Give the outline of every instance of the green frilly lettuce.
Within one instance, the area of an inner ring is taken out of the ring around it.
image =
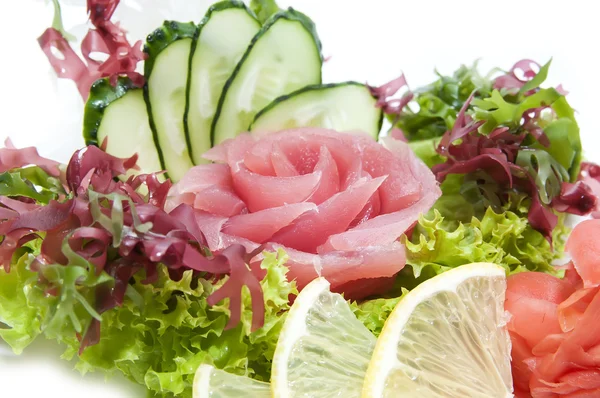
[[[37,279],[36,273],[28,270],[28,265],[34,258],[25,248],[19,250],[15,256],[19,260],[12,264],[10,273],[7,273],[0,267],[0,337],[9,344],[16,354],[20,354],[40,333],[41,323],[40,319],[45,316],[47,308],[38,309],[28,298],[27,287]],[[35,242],[39,245],[39,240]]]
[[[379,336],[388,317],[407,291],[406,289],[403,289],[400,296],[389,298],[379,298],[365,301],[361,303],[353,302],[350,303],[351,308],[355,315],[375,336]]]
[[[90,316],[86,304],[79,300],[71,301],[78,296],[74,294],[44,295],[37,287],[37,274],[28,269],[33,254],[24,249],[9,274],[0,269],[0,320],[7,328],[0,328],[0,335],[18,354],[38,336],[59,340],[68,347],[63,356],[66,360],[78,357],[76,368],[83,373],[99,370],[122,373],[129,379],[147,387],[150,396],[163,397],[191,397],[193,376],[201,363],[210,363],[231,372],[250,376],[260,380],[269,380],[271,361],[280,330],[285,320],[289,295],[297,294],[296,283],[286,280],[285,253],[266,253],[261,266],[267,273],[261,282],[266,308],[264,327],[251,333],[250,295],[245,292],[242,321],[235,329],[225,330],[229,315],[229,304],[227,300],[211,308],[205,300],[212,292],[224,283],[225,279],[214,284],[186,270],[179,282],[171,280],[165,267],[160,267],[158,280],[152,284],[142,284],[143,276],[137,276],[130,285],[123,305],[101,314],[100,342],[87,348],[77,357],[80,343],[75,336],[77,322],[85,325]],[[80,265],[61,266],[61,277],[65,278],[63,289],[68,290],[70,274],[84,279]],[[34,254],[37,249],[29,244]]]
[[[501,265],[506,271],[507,275],[527,271],[537,271],[562,276],[563,272],[553,267],[552,263],[560,257],[569,230],[564,221],[564,215],[559,215],[559,222],[553,233],[553,247],[542,234],[531,227],[527,218],[528,205],[526,196],[514,196],[505,207],[496,208],[483,206],[465,192],[465,183],[461,176],[450,176],[442,186],[443,194],[429,213],[421,216],[410,237],[402,238],[406,248],[407,266],[397,275],[394,288],[384,296],[359,303],[352,303],[353,312],[364,325],[376,335],[380,333],[386,320],[403,295],[424,281],[453,268],[469,263],[480,262],[489,262]]]
[[[404,110],[400,116],[392,115],[388,116],[391,122],[402,130],[409,142],[427,141],[441,136],[454,125],[459,111],[474,90],[487,97],[492,89],[491,73],[486,77],[479,73],[476,62],[471,66],[462,65],[451,75],[443,75],[436,70],[437,80],[426,86],[413,90],[414,98]]]
[[[481,219],[474,217],[467,223],[447,221],[437,208],[428,215],[422,217],[413,234],[413,238],[405,241],[407,249],[407,261],[416,279],[432,273],[437,274],[464,264],[476,262],[489,262],[502,265],[508,274],[529,270],[557,274],[561,274],[551,264],[556,258],[558,252],[552,248],[547,240],[530,226],[527,219],[509,210],[497,214],[490,206]],[[555,245],[562,245],[567,231],[562,222],[555,232]]]

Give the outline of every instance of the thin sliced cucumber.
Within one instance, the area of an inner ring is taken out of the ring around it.
[[[164,164],[170,178],[175,181],[179,180],[193,165],[189,155],[188,147],[189,141],[186,137],[184,126],[184,116],[186,99],[185,95],[189,68],[189,59],[193,38],[197,29],[196,25],[192,23],[181,23],[170,21],[165,21],[164,25],[156,30],[148,36],[144,50],[148,55],[145,65],[144,71],[147,82],[145,93],[145,97],[150,117],[150,124],[164,158]]]
[[[262,27],[249,9],[241,1],[223,1],[212,6],[199,26],[190,57],[190,71],[188,79],[186,108],[184,117],[186,130],[190,143],[190,152],[193,162],[197,164],[205,162],[200,156],[211,147],[210,130],[221,93],[226,82],[244,53],[252,39]]]
[[[218,144],[247,130],[257,112],[277,97],[308,85],[321,83],[321,69],[322,63],[321,46],[313,22],[306,16],[290,8],[277,13],[269,19],[254,38],[223,89],[211,131],[213,145]]]
[[[258,113],[249,129],[254,135],[262,135],[286,129],[297,127],[321,127],[341,131],[365,133],[377,140],[382,125],[383,115],[381,108],[376,106],[376,100],[366,85],[352,81],[340,83],[307,86],[290,94],[279,97]]]
[[[157,172],[162,170],[160,151],[157,148],[149,123],[148,115],[142,89],[135,86],[128,77],[119,77],[114,87],[108,78],[99,80],[92,85],[89,97],[85,106],[83,134],[86,144],[99,146],[107,139],[106,152],[114,156],[125,158],[137,153],[138,157],[137,164],[140,168],[139,172],[146,173]]]

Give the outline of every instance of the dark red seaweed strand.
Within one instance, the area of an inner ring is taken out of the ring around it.
[[[386,115],[399,115],[409,102],[414,98],[414,94],[410,91],[404,73],[401,76],[379,87],[369,86],[368,87],[371,93],[377,100],[376,106],[380,107]],[[393,98],[404,86],[408,90],[399,98]]]
[[[16,149],[9,138],[7,138],[4,144],[5,148],[0,148],[0,173],[32,164],[36,165],[52,176],[56,177],[60,176],[60,172],[59,167],[60,163],[40,156],[36,148],[34,147],[29,147]]]
[[[541,66],[535,61],[528,59],[523,59],[516,62],[507,73],[496,78],[493,87],[496,89],[505,89],[509,91],[518,91],[529,81],[537,75],[536,69],[539,70]],[[518,75],[517,72],[521,72]]]
[[[144,86],[144,77],[136,71],[137,64],[147,57],[142,51],[141,40],[132,45],[128,42],[125,32],[118,24],[111,21],[114,12],[120,0],[87,0],[87,7],[90,21],[94,27],[88,31],[81,44],[81,49],[83,60],[78,56],[68,42],[59,31],[53,28],[49,28],[38,38],[38,42],[58,77],[73,80],[76,84],[80,94],[85,101],[88,96],[91,85],[97,80],[104,77],[110,77],[112,82],[116,81],[116,77],[120,75],[126,75],[138,86]],[[93,58],[91,54],[103,54],[106,59],[102,61]],[[58,57],[54,52],[62,54]]]
[[[242,245],[232,245],[221,252],[212,254],[208,251],[205,238],[196,222],[195,209],[183,203],[168,214],[163,208],[172,183],[168,180],[160,181],[159,174],[137,175],[124,181],[117,179],[135,167],[136,156],[124,159],[114,157],[93,146],[75,152],[66,169],[64,184],[69,199],[63,202],[51,201],[48,206],[0,196],[0,233],[4,238],[0,245],[0,263],[8,271],[14,252],[25,243],[44,234],[41,251],[32,268],[40,270],[47,264],[68,264],[68,259],[61,249],[66,242],[72,251],[93,265],[97,273],[104,271],[114,278],[114,284],[97,286],[95,308],[99,314],[122,304],[128,284],[133,276],[142,271],[146,274],[143,283],[152,283],[158,277],[157,268],[161,263],[166,266],[171,277],[179,278],[185,270],[193,270],[210,279],[215,276],[217,281],[224,275],[230,275],[225,284],[211,295],[210,302],[214,303],[228,297],[232,305],[229,327],[237,325],[241,318],[242,286],[248,286],[251,295],[253,312],[253,331],[264,324],[264,304],[259,280],[245,264],[257,253],[248,253]],[[7,161],[0,156],[8,169],[38,162],[49,167],[54,165],[28,149],[24,156]],[[81,349],[99,341],[99,324],[94,320],[81,340]],[[40,282],[48,292],[59,293],[61,286],[50,286],[40,273]],[[139,189],[144,184],[147,192],[141,195]]]
[[[447,131],[443,136],[438,147],[438,152],[442,155],[446,156],[450,145],[455,141],[477,131],[477,129],[485,122],[481,121],[475,122],[470,116],[465,113],[474,97],[475,93],[473,91],[461,108],[458,114],[455,122],[451,130]]]

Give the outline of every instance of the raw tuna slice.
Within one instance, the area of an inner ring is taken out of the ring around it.
[[[288,276],[297,281],[298,287],[301,289],[314,279],[320,276],[324,277],[330,282],[332,290],[339,291],[339,287],[346,285],[350,282],[366,279],[365,288],[370,286],[369,280],[374,279],[378,286],[389,286],[389,281],[385,279],[394,275],[403,268],[405,261],[405,253],[403,245],[397,242],[390,245],[363,249],[357,251],[333,252],[321,255],[308,253],[292,249],[276,244],[269,244],[264,248],[268,250],[284,249],[289,257],[287,264],[290,268]],[[346,299],[362,298],[370,293],[359,290],[358,286],[363,284],[354,283],[351,296],[347,296],[348,292],[344,290]],[[365,275],[377,275],[377,278],[365,278]]]
[[[179,204],[184,203],[191,205],[195,208],[206,212],[223,216],[229,217],[246,212],[246,205],[235,193],[233,189],[233,182],[229,167],[223,164],[203,165],[195,166],[186,173],[179,183],[174,185],[169,192],[167,202],[165,207],[168,212],[176,208]]]
[[[318,205],[319,205],[340,191],[340,179],[338,169],[336,163],[327,147],[323,146],[320,149],[319,158],[313,170],[321,172],[321,179],[316,190],[308,200]]]
[[[263,245],[271,250],[282,248],[288,255],[289,276],[296,279],[301,288],[319,275],[327,277],[334,290],[342,292],[348,297],[361,298],[376,292],[382,293],[391,286],[392,277],[405,266],[404,248],[399,242],[400,237],[433,205],[441,193],[433,174],[412,152],[406,143],[387,138],[385,147],[367,136],[340,133],[325,129],[301,128],[267,135],[258,139],[248,134],[242,134],[208,151],[203,157],[218,162],[194,169],[172,189],[172,202],[193,204],[211,250],[224,250],[229,243],[240,243],[247,248],[257,248]],[[251,262],[252,272],[261,272],[256,264],[261,258],[256,256]],[[209,174],[214,167],[215,175]]]
[[[359,180],[345,191],[337,193],[329,198],[326,202],[319,205],[316,211],[304,214],[285,229],[281,231],[272,238],[273,242],[296,249],[308,252],[315,253],[318,246],[326,241],[327,237],[333,234],[345,231],[367,203],[370,197],[374,194],[384,181],[384,177],[371,180],[363,179]]]
[[[299,203],[304,201],[310,197],[316,190],[321,180],[321,172],[317,171],[313,173],[292,177],[285,177],[281,178],[268,176],[263,176],[252,172],[243,165],[240,165],[238,171],[233,173],[233,178],[235,190],[246,203],[250,212],[255,212],[273,207],[277,207],[292,203]]]
[[[289,224],[303,214],[318,209],[314,203],[306,202],[302,203],[293,204],[262,210],[254,213],[244,214],[229,218],[223,227],[222,232],[230,235],[242,237],[258,243],[262,243],[266,241],[281,229]]]
[[[279,144],[276,143],[272,145],[271,159],[270,163],[273,169],[274,175],[281,177],[289,177],[296,176],[300,174],[292,163],[281,149]],[[248,163],[248,155],[246,158],[246,163]]]
[[[216,251],[224,249],[224,246],[222,241],[221,230],[223,226],[227,221],[227,217],[215,215],[201,211],[195,211],[195,217],[198,224],[207,241],[210,251]]]

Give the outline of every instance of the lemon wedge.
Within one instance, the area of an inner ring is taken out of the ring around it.
[[[504,311],[506,283],[505,271],[500,266],[487,263],[475,263],[456,268],[441,274],[421,284],[405,296],[395,308],[386,322],[376,345],[367,371],[362,394],[363,398],[399,397],[414,398],[469,398],[512,397],[512,380],[510,364],[511,345],[506,326],[507,318]]]
[[[346,300],[339,294],[331,293],[329,289],[330,283],[320,277],[307,285],[300,293],[291,307],[277,344],[272,365],[271,390],[274,398],[303,397],[360,397],[364,378],[376,341],[374,335],[356,318]]]
[[[271,396],[270,387],[268,383],[255,380],[248,377],[233,374],[206,364],[202,364],[197,370],[194,378],[193,389],[193,398],[236,398],[246,396],[256,398],[268,398]]]

